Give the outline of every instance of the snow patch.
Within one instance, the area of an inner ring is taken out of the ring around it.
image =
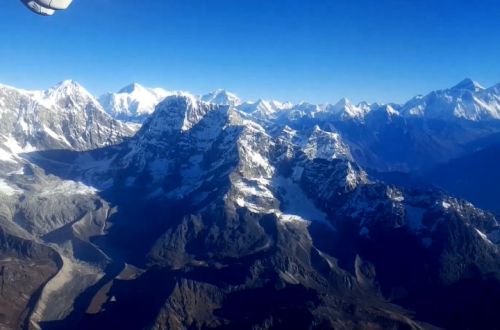
[[[60,194],[71,195],[93,195],[99,192],[95,187],[88,186],[81,182],[73,181],[58,181],[49,187],[44,188],[40,195],[43,196],[48,196]]]
[[[446,201],[442,201],[442,202],[441,204],[444,209],[449,209],[452,205],[448,202]]]
[[[326,214],[317,208],[314,204],[305,194],[302,189],[289,178],[278,177],[273,180],[273,186],[277,191],[280,197],[281,204],[280,205],[280,219],[284,221],[317,221],[329,225]]]
[[[494,245],[494,244],[488,237],[488,236],[476,228],[475,230],[483,240],[489,244]]]
[[[15,155],[1,148],[0,149],[0,161],[15,163],[16,163],[15,159]]]
[[[21,194],[22,192],[21,190],[14,188],[8,184],[5,180],[0,178],[0,194],[6,195],[9,196],[13,196],[17,194]]]
[[[395,188],[389,187],[387,189],[387,197],[393,201],[397,203],[400,203],[404,201],[405,199],[402,191],[399,190]]]

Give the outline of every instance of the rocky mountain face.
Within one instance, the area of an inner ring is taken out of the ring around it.
[[[360,327],[431,328],[428,323],[444,327],[461,326],[454,317],[456,311],[467,313],[466,325],[494,316],[492,308],[479,309],[464,300],[446,301],[449,295],[459,296],[471,289],[497,290],[498,254],[498,223],[494,216],[477,209],[470,204],[433,191],[406,190],[372,181],[354,161],[347,145],[338,133],[323,131],[319,126],[298,131],[288,127],[270,132],[234,107],[209,104],[186,95],[165,99],[133,139],[118,146],[89,152],[66,155],[43,153],[39,166],[65,158],[71,166],[47,167],[55,176],[82,181],[101,190],[99,195],[118,209],[109,219],[106,231],[91,241],[109,256],[112,267],[118,269],[100,304],[94,306],[106,283],[88,294],[83,309],[93,306],[94,314],[76,309],[60,321],[42,323],[49,327],[73,325],[82,327],[117,326],[135,328],[244,327],[283,328],[295,325],[346,328]],[[120,274],[127,273],[127,265],[135,265],[132,278],[123,279]],[[257,298],[267,303],[257,307],[249,302]],[[430,306],[428,300],[448,303]],[[493,297],[486,297],[490,302],[495,307]]]
[[[99,101],[107,113],[115,119],[131,123],[143,124],[150,115],[154,112],[157,105],[164,99],[169,96],[187,94],[182,92],[174,92],[159,88],[146,88],[137,83],[133,83],[123,88],[116,93],[109,92],[99,97]],[[228,105],[235,106],[243,103],[234,93],[219,89],[205,95],[197,96],[197,98],[204,102],[222,105]]]
[[[252,117],[268,128],[278,125],[286,125],[299,130],[317,125],[326,130],[339,132],[350,147],[356,161],[364,167],[379,171],[412,171],[426,169],[458,157],[470,152],[470,146],[500,131],[498,116],[499,106],[498,99],[500,95],[497,86],[486,89],[471,81],[467,80],[450,89],[434,92],[424,97],[416,97],[403,105],[391,104],[376,104],[361,103],[355,106],[345,98],[334,105],[313,105],[304,103],[289,106],[270,112],[263,116],[261,114]]]
[[[23,169],[13,168],[0,184],[0,227],[6,234],[0,237],[2,275],[8,283],[6,299],[13,299],[22,286],[25,299],[2,314],[1,324],[50,329],[87,328],[156,329],[324,329],[382,329],[489,328],[498,323],[500,284],[500,225],[496,216],[433,188],[398,187],[376,180],[364,170],[370,155],[381,155],[365,137],[381,138],[379,134],[362,131],[362,124],[398,136],[401,127],[426,128],[429,123],[413,124],[396,105],[350,105],[347,99],[332,107],[306,104],[293,105],[267,101],[215,104],[185,93],[164,98],[133,137],[94,148],[47,148],[15,154]],[[481,132],[494,131],[494,126],[481,126]],[[3,274],[26,274],[21,280]]]
[[[500,131],[500,91],[498,86],[485,88],[470,79],[466,79],[453,87],[432,92],[425,96],[418,96],[401,105],[362,102],[356,105],[344,98],[335,104],[316,105],[307,103],[292,104],[277,101],[259,100],[255,102],[241,100],[234,94],[224,90],[217,90],[211,93],[197,97],[201,101],[215,104],[233,106],[247,115],[249,119],[255,121],[269,130],[286,126],[299,130],[310,129],[316,125],[327,131],[338,131],[350,147],[356,161],[365,168],[381,172],[396,171],[409,172],[427,170],[437,165],[465,155],[471,151],[470,146],[476,142]],[[124,106],[118,111],[109,106],[109,98],[103,97],[101,101],[110,114],[116,118],[130,121],[143,122],[162,98],[155,98],[135,90],[146,90],[134,83],[122,94],[106,94],[109,96],[124,95],[128,101],[118,102]],[[147,110],[138,114],[134,107],[143,103],[148,105]],[[129,95],[134,95],[132,102]],[[122,117],[123,112],[129,117]],[[136,116],[135,120],[129,116]]]
[[[84,260],[105,260],[96,249],[83,241],[92,231],[100,232],[100,226],[107,217],[109,207],[97,194],[96,190],[81,183],[50,175],[32,161],[28,155],[41,150],[70,150],[81,151],[95,149],[119,143],[134,134],[134,129],[108,116],[97,101],[83,87],[72,81],[65,81],[46,91],[25,91],[6,86],[0,86],[0,269],[2,288],[0,299],[0,325],[6,328],[31,328],[30,317],[38,318],[46,306],[54,306],[57,311],[71,308],[64,299],[53,295],[45,296],[54,288],[65,288],[68,292],[63,294],[71,300],[101,275],[99,270],[105,263],[100,266],[91,265]],[[89,223],[85,230],[72,229],[83,223]]]
[[[63,149],[84,150],[115,144],[133,134],[133,130],[122,123],[113,119],[104,112],[101,106],[93,96],[77,83],[72,81],[65,81],[46,91],[25,91],[6,86],[0,86],[0,138],[4,146],[4,152],[18,152],[22,150],[29,152],[35,150]]]
[[[481,168],[481,157],[474,156],[482,150],[500,145],[499,135],[500,125],[498,118],[500,90],[497,85],[486,89],[470,79],[466,79],[453,87],[416,97],[402,105],[394,104],[370,104],[363,102],[356,105],[344,99],[333,105],[317,105],[302,103],[296,105],[271,101],[245,102],[236,107],[271,132],[287,126],[298,131],[310,130],[317,126],[326,131],[338,132],[348,146],[355,161],[377,178],[385,179],[406,177],[406,181],[417,182],[421,185],[434,185],[439,182],[432,173],[438,172],[440,167],[447,163],[454,164],[455,159],[467,157],[473,162],[472,167]],[[448,180],[454,183],[437,186],[447,189],[461,197],[474,200],[477,205],[497,212],[496,204],[500,203],[493,193],[485,193],[480,184],[469,184],[467,180],[457,179],[467,177],[469,171],[455,170]],[[489,185],[493,187],[498,184],[498,180],[490,180]],[[475,175],[483,172],[474,170]],[[402,179],[393,181],[401,184]]]

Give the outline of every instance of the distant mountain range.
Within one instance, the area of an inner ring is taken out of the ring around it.
[[[355,105],[345,98],[334,104],[315,105],[303,102],[298,104],[268,100],[242,101],[234,94],[221,89],[202,96],[191,95],[202,101],[220,105],[233,106],[252,120],[268,128],[287,125],[296,129],[312,129],[316,124],[327,130],[340,133],[352,150],[357,162],[364,167],[384,171],[411,171],[434,166],[465,154],[469,151],[467,146],[498,131],[500,115],[500,84],[487,89],[469,79],[465,79],[454,87],[429,93],[425,96],[418,96],[403,104],[371,104],[364,102]],[[144,122],[162,98],[158,95],[186,95],[190,93],[160,91],[160,89],[148,89],[132,83],[117,94],[109,93],[100,98],[106,111],[116,119],[139,123]],[[121,104],[121,111],[112,107]],[[115,101],[122,99],[129,100],[125,102]]]
[[[7,328],[78,329],[426,329],[490,329],[499,324],[500,268],[500,226],[497,216],[474,205],[495,211],[495,169],[500,131],[500,87],[484,88],[468,79],[454,87],[412,99],[404,105],[362,103],[355,105],[344,99],[334,105],[293,104],[275,101],[244,101],[223,89],[203,96],[145,88],[135,84],[97,99],[72,80],[64,82],[47,91],[31,92],[0,85],[0,325]],[[485,195],[473,193],[488,186]],[[475,199],[473,204],[460,197]]]
[[[404,104],[383,104],[362,102],[356,105],[352,104],[349,100],[343,99],[335,104],[314,105],[305,103],[295,104],[267,100],[260,100],[256,102],[243,101],[234,94],[225,90],[220,89],[197,97],[202,101],[215,104],[236,106],[241,110],[248,113],[265,111],[267,117],[273,117],[282,112],[286,112],[285,116],[299,112],[304,116],[316,117],[327,116],[345,120],[357,120],[362,121],[381,112],[391,116],[399,116],[407,118],[417,117],[431,119],[463,119],[471,121],[483,121],[500,119],[500,84],[487,89],[470,79],[465,79],[453,87],[446,89],[432,92],[424,96],[420,95],[413,98]],[[135,121],[144,121],[147,115],[151,114],[158,103],[166,97],[177,94],[179,92],[170,92],[160,88],[147,88],[135,83],[122,88],[118,93],[107,93],[99,98],[103,106],[108,113],[117,119]]]

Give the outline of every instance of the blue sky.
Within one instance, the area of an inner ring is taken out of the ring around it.
[[[269,98],[294,101],[333,102],[344,96],[354,101],[403,101],[416,94],[450,86],[468,76],[487,86],[500,83],[500,0],[418,0],[123,0],[75,0],[70,10],[48,18],[33,15],[23,7],[19,0],[1,0],[0,7],[0,82],[25,88],[42,89],[64,79],[77,80],[95,94],[118,89],[131,82],[138,82],[147,86],[202,93],[218,88],[228,89],[246,99]]]

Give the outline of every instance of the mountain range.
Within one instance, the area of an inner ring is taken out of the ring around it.
[[[462,119],[476,122],[500,119],[500,84],[489,88],[483,87],[478,83],[468,78],[450,88],[431,92],[425,96],[421,95],[415,97],[403,104],[386,104],[362,102],[358,104],[353,104],[347,99],[343,99],[334,104],[327,104],[315,105],[304,102],[297,104],[285,102],[262,100],[255,102],[242,100],[233,93],[220,89],[204,95],[195,96],[202,101],[215,104],[235,106],[241,111],[249,113],[258,113],[268,119],[280,116],[290,119],[294,116],[308,116],[313,118],[324,117],[346,120],[355,120],[364,121],[380,112],[392,117],[439,119],[451,120]],[[144,122],[145,116],[151,114],[159,102],[167,96],[178,94],[178,92],[170,92],[160,88],[147,88],[135,83],[122,88],[118,93],[106,93],[98,99],[109,114],[117,119],[139,121]]]
[[[482,167],[496,157],[500,125],[500,87],[485,88],[468,79],[453,87],[414,98],[405,104],[351,104],[346,98],[333,105],[294,104],[269,100],[245,101],[222,89],[203,96],[145,88],[135,84],[97,99],[76,82],[66,81],[46,91],[33,92],[0,85],[0,325],[7,328],[46,329],[326,329],[493,329],[499,323],[500,269],[500,233],[494,191],[471,202],[465,200],[484,187],[482,178],[475,186],[461,177],[485,174]],[[494,171],[494,164],[483,169]]]

